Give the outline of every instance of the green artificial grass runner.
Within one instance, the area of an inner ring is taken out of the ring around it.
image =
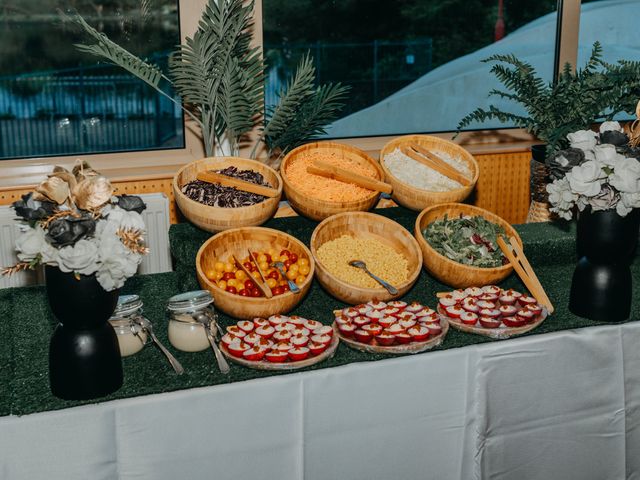
[[[178,293],[199,288],[195,274],[195,257],[200,245],[212,235],[185,223],[172,226],[170,231],[171,247],[175,262],[175,272],[134,277],[128,281],[121,293],[137,293],[143,298],[145,315],[153,322],[158,336],[172,351],[185,368],[186,374],[177,377],[161,353],[149,343],[139,354],[123,359],[124,385],[118,392],[98,400],[82,402],[60,400],[50,394],[48,379],[48,341],[55,325],[43,286],[0,290],[0,415],[22,415],[109,400],[239,381],[287,373],[258,371],[233,364],[229,376],[219,374],[212,352],[186,353],[175,350],[167,341],[166,299]],[[525,251],[556,309],[555,313],[529,335],[599,325],[603,323],[579,318],[570,313],[567,308],[571,278],[575,264],[575,226],[568,224],[530,224],[516,227],[525,243]],[[311,291],[293,313],[329,324],[333,321],[332,311],[345,305],[329,295],[314,281]],[[433,279],[423,271],[416,285],[404,298],[409,301],[417,301],[435,308],[437,291],[451,290]],[[278,229],[293,235],[307,244],[317,223],[301,217],[270,220],[265,226]],[[380,360],[389,356],[355,351],[341,344],[334,357],[304,370],[325,368],[361,361]],[[450,329],[445,341],[437,350],[502,340],[495,340]],[[401,208],[389,208],[375,211],[397,221],[412,232],[417,213]],[[640,319],[640,262],[636,261],[632,267],[634,279],[634,302],[630,319]],[[525,290],[514,273],[502,285]],[[234,323],[233,319],[220,314],[221,325]]]

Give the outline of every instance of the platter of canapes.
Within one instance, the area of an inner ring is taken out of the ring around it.
[[[453,328],[461,331],[483,335],[498,339],[507,338],[525,333],[538,327],[548,316],[548,310],[533,297],[512,289],[502,289],[494,284],[483,287],[472,287],[439,294],[438,312],[447,319]]]
[[[448,330],[448,322],[434,310],[416,302],[409,304],[402,301],[383,302],[379,301],[373,301],[366,303],[334,311],[335,320],[334,327],[341,341],[353,348],[362,351],[373,353],[402,354],[423,352],[441,344],[445,337]]]
[[[267,319],[261,318],[239,321],[234,325],[226,327],[226,332],[222,337],[219,345],[222,352],[230,361],[251,368],[262,370],[293,370],[313,365],[333,356],[340,340],[332,328],[317,321],[297,316],[273,315]]]

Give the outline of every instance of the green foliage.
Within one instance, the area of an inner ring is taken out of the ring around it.
[[[96,43],[91,45],[81,44],[75,45],[78,50],[104,59],[128,71],[153,87],[157,89],[162,77],[162,74],[158,67],[142,60],[112,41],[105,35],[99,32],[88,24],[80,15],[75,14],[64,18],[78,24],[88,35],[94,39]]]
[[[335,119],[344,106],[344,102],[351,87],[339,84],[328,84],[320,86],[311,93],[307,100],[299,105],[288,128],[281,130],[278,135],[272,134],[265,137],[265,141],[268,147],[270,156],[279,151],[281,155],[313,138],[326,133],[325,126]]]
[[[478,108],[463,118],[458,125],[458,131],[474,123],[494,119],[504,123],[510,122],[526,130],[547,144],[548,157],[566,145],[566,135],[574,131],[589,128],[592,123],[611,119],[621,112],[633,113],[640,94],[640,62],[620,61],[614,65],[602,61],[602,48],[597,41],[593,46],[591,55],[585,66],[573,73],[570,64],[566,65],[556,82],[545,83],[530,64],[521,61],[513,55],[493,55],[482,62],[502,62],[492,66],[491,71],[504,86],[505,90],[492,90],[489,95],[511,100],[522,105],[529,115],[523,116],[500,110],[493,106],[488,109]]]
[[[230,145],[229,154],[237,154],[242,137],[262,121],[264,82],[264,68],[260,50],[250,46],[254,2],[245,5],[244,0],[208,0],[196,32],[169,57],[169,75],[164,77],[158,68],[139,59],[98,32],[78,15],[74,20],[97,43],[90,45],[78,45],[81,50],[104,58],[129,71],[162,92],[159,85],[162,77],[171,83],[182,99],[185,111],[194,118],[202,130],[206,154],[211,157],[227,141]],[[306,56],[274,110],[267,113],[269,119],[254,149],[254,154],[260,142],[266,141],[270,155],[276,150],[285,151],[324,131],[324,126],[334,119],[342,106],[341,101],[345,97],[346,89],[339,85],[325,85],[315,89],[315,72],[311,58]]]

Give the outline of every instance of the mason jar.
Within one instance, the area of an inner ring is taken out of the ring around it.
[[[213,336],[216,332],[216,317],[213,305],[213,298],[208,291],[201,290],[183,293],[170,298],[167,304],[167,310],[169,314],[168,337],[170,342],[176,349],[187,352],[198,352],[206,349],[210,346],[203,322],[209,323]]]
[[[132,355],[142,350],[148,339],[146,331],[142,327],[136,320],[141,317],[143,318],[142,311],[143,303],[138,295],[125,295],[118,298],[117,306],[109,322],[115,330],[117,337],[121,356],[124,357]]]

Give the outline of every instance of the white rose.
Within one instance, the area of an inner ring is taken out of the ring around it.
[[[59,250],[58,258],[60,270],[64,272],[76,272],[85,275],[90,275],[96,272],[98,268],[98,247],[95,241],[81,239],[74,245],[66,246]]]
[[[634,158],[625,158],[623,157],[618,160],[614,166],[614,172],[609,179],[609,183],[619,191],[626,193],[635,193],[640,191],[640,162]]]
[[[617,131],[623,133],[625,132],[619,123],[620,122],[614,121],[605,121],[600,125],[599,132],[603,133],[607,131]]]
[[[635,209],[636,208],[640,208],[640,192],[633,193],[621,193],[621,200],[624,205],[629,208]]]
[[[124,246],[118,237],[111,236],[109,237],[104,237],[100,244],[100,257],[101,263],[96,275],[97,280],[106,291],[111,291],[122,287],[127,279],[135,274],[142,257],[138,254],[132,252]]]
[[[573,167],[571,171],[567,173],[566,177],[568,180],[572,191],[577,194],[592,197],[597,195],[601,189],[601,179],[606,176],[602,170],[601,166],[596,161],[588,161],[579,166]]]
[[[21,233],[17,238],[15,242],[15,248],[18,253],[17,256],[19,260],[29,262],[35,259],[45,249],[47,244],[44,231],[39,227],[33,228],[29,228]]]
[[[598,162],[608,166],[612,166],[621,158],[625,158],[618,154],[614,145],[605,144],[595,146],[594,150],[595,160]]]
[[[592,150],[596,146],[597,142],[597,134],[590,130],[581,130],[566,135],[571,147],[580,149],[584,151]]]
[[[621,200],[616,206],[616,213],[622,217],[624,217],[632,211],[633,209],[624,205],[624,204]]]
[[[107,216],[107,220],[118,228],[145,231],[145,225],[142,216],[138,213],[134,211],[127,211],[116,206],[112,205],[102,210],[103,214]]]

